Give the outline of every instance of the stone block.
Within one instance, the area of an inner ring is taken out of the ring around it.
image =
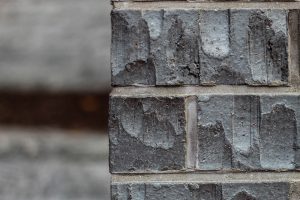
[[[110,103],[110,121],[109,125],[110,143],[110,169],[112,173],[123,172],[142,172],[155,171],[178,170],[185,168],[185,157],[186,153],[185,144],[186,133],[185,104],[185,98],[181,97],[147,97],[143,98],[123,97],[112,97]]]
[[[196,168],[203,170],[228,170],[232,169],[241,170],[294,170],[299,168],[299,157],[300,103],[300,97],[297,95],[203,95],[198,97],[198,163]]]

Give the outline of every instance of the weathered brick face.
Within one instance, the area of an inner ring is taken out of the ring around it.
[[[300,4],[295,2],[283,3],[264,2],[260,3],[223,2],[191,1],[172,2],[168,1],[154,2],[153,1],[113,1],[114,7],[112,14],[112,84],[115,88],[111,94],[110,103],[109,133],[110,141],[110,170],[112,174],[112,199],[119,200],[195,199],[217,200],[300,200],[300,71],[299,60]]]

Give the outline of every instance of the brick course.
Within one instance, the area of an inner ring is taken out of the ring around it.
[[[115,173],[125,172],[129,173],[133,172],[146,173],[150,171],[165,172],[177,170],[200,171],[214,170],[251,171],[280,170],[295,170],[300,168],[300,144],[299,140],[300,120],[300,95],[291,94],[279,95],[267,95],[263,94],[249,95],[228,95],[204,94],[197,96],[168,97],[164,96],[150,97],[132,97],[112,96],[110,103],[110,157],[111,171]],[[197,109],[189,110],[189,106],[197,103]],[[188,149],[194,149],[191,155],[188,155]],[[189,131],[189,127],[195,128]],[[191,138],[195,139],[189,143]]]

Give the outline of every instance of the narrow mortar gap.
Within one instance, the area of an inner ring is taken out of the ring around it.
[[[300,64],[299,47],[300,47],[299,42],[300,44],[299,37],[299,32],[300,26],[299,22],[300,12],[297,10],[292,10],[289,12],[288,19],[288,38],[289,66],[289,84],[293,86],[294,85],[299,85],[300,81],[300,69],[299,62]]]
[[[186,152],[187,150],[186,159],[186,167],[189,169],[195,169],[196,165],[196,159],[198,142],[197,129],[197,100],[196,96],[191,96],[186,98],[185,106],[186,118],[187,122],[186,129]]]

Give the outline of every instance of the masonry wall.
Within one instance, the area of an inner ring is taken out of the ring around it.
[[[211,199],[215,200],[232,199],[238,200],[251,199],[289,199],[293,200],[300,199],[300,92],[299,35],[300,3],[294,2],[225,2],[167,1],[153,2],[113,1],[114,8],[111,15],[112,19],[112,81],[113,89],[110,100],[110,170],[112,174],[112,199],[124,200],[129,199]]]

